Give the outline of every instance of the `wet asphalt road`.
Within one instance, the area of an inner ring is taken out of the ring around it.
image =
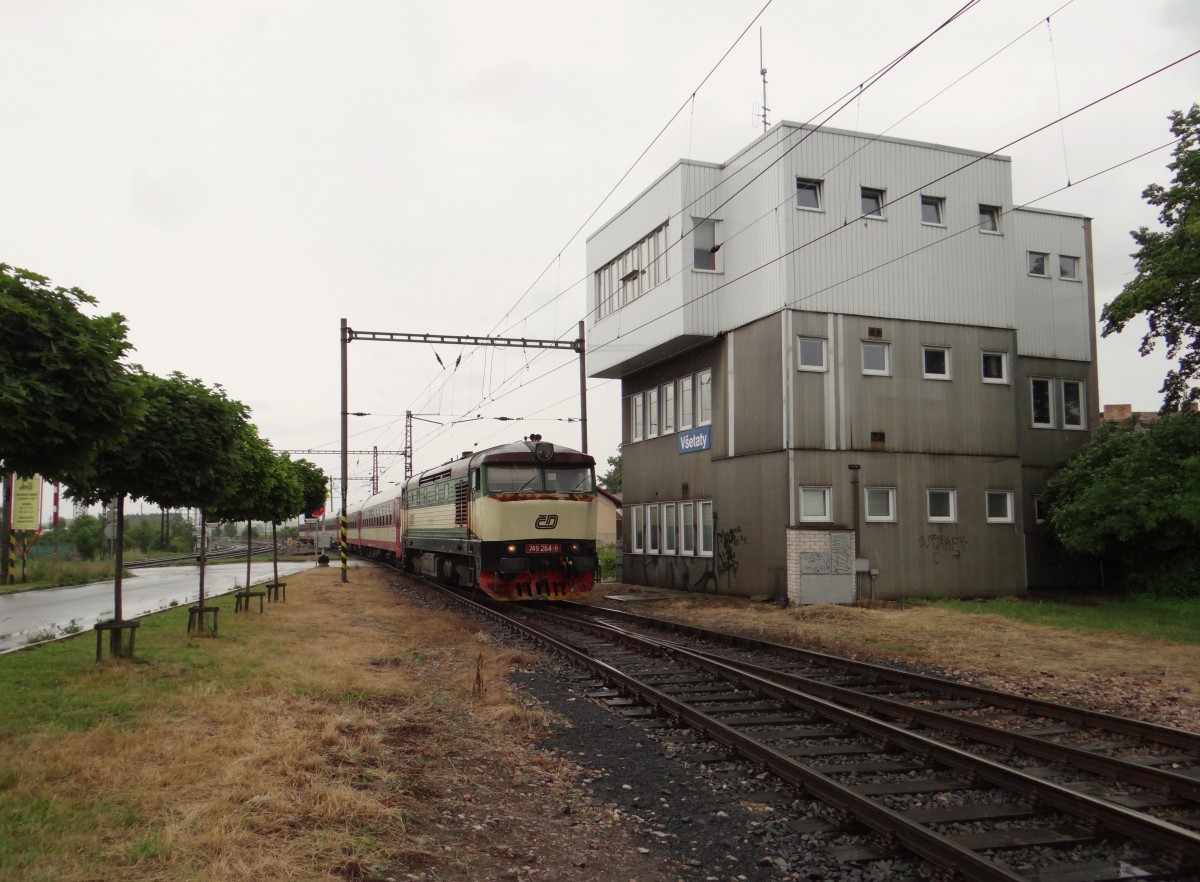
[[[81,630],[90,630],[95,623],[113,618],[114,588],[112,581],[86,585],[0,595],[0,653],[19,648],[29,642],[32,635],[58,635],[73,623]],[[199,566],[193,565],[138,569],[135,575],[122,579],[122,613],[125,620],[174,606],[197,601],[199,593]],[[205,569],[205,597],[228,593],[245,584],[247,566],[243,562],[210,564]],[[251,565],[251,584],[272,580],[273,570],[270,561]],[[310,562],[279,562],[280,578],[314,567]]]

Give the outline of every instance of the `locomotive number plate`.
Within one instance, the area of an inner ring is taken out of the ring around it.
[[[558,543],[527,543],[526,548],[526,553],[559,553],[561,550],[561,545]]]

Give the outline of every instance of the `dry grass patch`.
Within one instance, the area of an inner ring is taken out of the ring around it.
[[[335,569],[316,568],[289,580],[289,602],[234,616],[231,599],[223,598],[219,639],[187,639],[182,609],[145,620],[138,639],[138,662],[93,665],[87,638],[0,657],[0,691],[25,689],[40,696],[36,715],[0,724],[0,878],[31,880],[296,879],[483,878],[512,858],[519,831],[549,812],[554,800],[569,802],[572,769],[551,756],[526,751],[551,721],[540,709],[526,707],[505,678],[512,667],[533,661],[527,653],[493,643],[484,632],[452,615],[413,607],[392,594],[385,571],[357,568],[346,586]],[[86,718],[71,714],[73,696],[90,695]]]
[[[1085,632],[1027,623],[997,615],[968,614],[940,607],[885,604],[861,606],[817,605],[779,609],[772,604],[709,595],[624,604],[623,609],[747,636],[871,660],[889,660],[935,666],[956,677],[1000,689],[1072,702],[1112,712],[1200,731],[1200,648],[1125,634]],[[606,593],[632,593],[619,586]],[[606,602],[598,591],[595,602]]]

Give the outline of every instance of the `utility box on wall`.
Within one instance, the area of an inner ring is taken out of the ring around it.
[[[788,598],[790,604],[853,603],[856,599],[855,550],[854,531],[847,529],[818,529],[788,527],[787,532]]]

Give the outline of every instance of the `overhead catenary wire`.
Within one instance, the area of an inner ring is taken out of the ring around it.
[[[969,0],[948,18],[937,26],[919,41],[873,73],[861,84],[857,88],[846,93],[840,98],[826,106],[823,110],[818,112],[814,117],[826,112],[834,108],[825,118],[820,125],[824,125],[830,119],[843,109],[853,98],[845,101],[846,95],[857,96],[861,95],[862,91],[878,82],[904,60],[910,56],[918,49],[927,42],[935,35],[980,3],[983,0]],[[642,153],[629,169],[612,189],[608,195],[593,211],[585,222],[572,236],[568,243],[568,245],[577,238],[582,229],[587,225],[611,195],[628,176],[662,134],[678,116],[682,111],[690,102],[694,105],[695,91],[698,91],[716,70],[749,29],[757,19],[766,9],[771,4],[769,3],[764,6],[738,38],[705,77],[697,88],[679,108],[651,143]],[[719,205],[715,211],[730,201],[730,200],[738,195],[761,174],[765,173],[765,169],[740,188],[731,196]],[[535,281],[509,310],[505,315],[505,318],[519,305],[533,288],[537,281]],[[560,291],[547,303],[557,303],[557,300],[566,292]],[[524,317],[523,321],[527,321],[530,315],[534,314],[545,306],[543,305]],[[571,290],[586,280],[586,276],[566,290]],[[552,261],[538,277],[539,280],[555,261]],[[802,137],[798,143],[789,148],[789,152],[797,147],[804,141]],[[783,156],[779,156],[773,162],[769,164],[767,168],[782,160]],[[511,377],[501,382],[501,389],[507,382]],[[505,333],[514,326],[510,325],[504,329]],[[542,354],[540,353],[534,357],[534,361]],[[556,257],[556,261],[561,254],[561,249]],[[694,200],[690,204],[694,204],[701,196]],[[683,211],[687,211],[689,207],[685,207]],[[841,104],[837,104],[840,100]],[[528,361],[526,366],[528,369]],[[683,238],[684,233],[680,238]]]
[[[1047,16],[1039,18],[1024,31],[934,94],[908,113],[869,139],[829,169],[825,173],[852,159],[855,155],[950,89],[994,59],[1040,27],[1046,19],[1051,18],[1076,1],[1068,0]],[[526,315],[526,320],[555,302],[559,298],[589,281],[591,274],[587,273],[549,300],[544,302]],[[803,124],[810,127],[814,120],[848,97],[858,92],[862,84],[844,93],[812,116]],[[672,214],[668,220],[681,218],[689,214],[691,207],[714,191],[720,185],[715,185],[691,200],[689,204],[678,212]],[[747,161],[741,170],[750,168],[762,156],[777,149],[777,144],[767,145],[761,153]],[[682,248],[682,238],[671,243],[669,249]],[[771,164],[772,166],[784,157],[780,154]],[[584,319],[591,317],[589,309]],[[797,135],[803,130],[797,129]]]
[[[1123,90],[1124,88],[1128,88],[1133,86],[1145,79],[1170,67],[1176,64],[1186,60],[1192,56],[1186,56],[1178,61],[1166,66],[1160,70],[1148,75],[1140,80],[1135,81],[1129,84],[1121,90],[1119,90],[1101,98],[1096,101],[1077,109],[1070,114],[1062,115],[1061,114],[1060,119],[1053,122],[1050,125],[1061,122],[1061,120],[1064,120],[1077,113],[1079,113],[1098,102],[1104,100],[1109,97],[1110,97],[1118,92]],[[547,303],[553,303],[555,302],[565,294],[569,292],[579,285],[587,280],[588,276],[584,276],[584,277],[574,284],[566,289],[561,290],[557,292],[554,298]],[[490,391],[493,393],[501,393],[498,397],[502,397],[506,395],[511,394],[511,392],[517,390],[512,390],[501,392],[501,391],[506,385],[512,381],[512,377],[510,377],[501,382],[501,386],[497,388],[497,387],[493,386],[493,387]],[[993,151],[993,153],[1000,151],[998,150],[1003,150],[1012,145],[1018,143],[1026,138],[1031,137],[1042,129],[1035,129],[1021,138],[1010,142],[1002,147],[998,148],[997,147],[997,151]],[[890,200],[890,201],[884,204],[890,205],[895,203],[906,197],[911,196],[914,191],[910,191],[910,192],[902,196],[895,199]],[[768,265],[774,261],[769,261],[749,271],[738,279],[743,278],[747,275],[760,269]],[[813,243],[802,243],[798,248],[791,251],[787,252],[787,254],[793,253],[800,248],[806,247],[808,245]],[[544,377],[554,372],[561,368],[556,368],[546,372],[545,374],[539,375],[539,378]],[[724,287],[729,284],[731,284],[736,281],[738,281],[737,279],[733,279],[728,281],[720,287]],[[620,336],[624,336],[631,332],[634,328],[630,328],[625,330]],[[1069,2],[1059,7],[1059,10],[1070,4],[1074,0],[1069,0]],[[535,309],[534,312],[544,308],[547,304],[543,304]],[[536,361],[538,356],[534,356],[536,357],[528,363],[531,365]],[[524,316],[526,321],[533,313],[529,313],[531,314]],[[1082,180],[1087,180],[1091,178],[1097,176],[1093,175],[1086,178]],[[782,257],[787,255],[785,254],[778,257],[773,260],[777,260]],[[560,259],[560,255],[556,255],[556,261]],[[521,388],[527,384],[522,384],[516,388]],[[460,353],[460,363],[463,357]],[[971,69],[974,70],[978,68],[978,64],[976,67]],[[1097,173],[1097,175],[1102,174],[1104,173],[1102,172]],[[961,77],[957,80],[954,82],[958,82],[961,78]],[[493,385],[495,381],[493,374]],[[907,114],[902,120],[907,118]],[[928,181],[924,186],[928,186]],[[1039,199],[1045,198],[1047,197],[1039,197]],[[561,286],[556,285],[556,289]],[[689,102],[692,100],[689,96]],[[469,358],[470,356],[470,352],[467,356]],[[512,310],[510,307],[510,314]],[[941,90],[944,92],[946,89]],[[937,93],[941,95],[941,92]],[[928,101],[924,103],[928,104]],[[925,106],[923,103],[921,106]],[[1031,202],[1026,204],[1032,204]],[[972,230],[973,228],[967,228]],[[835,285],[830,287],[834,287],[837,285]],[[488,397],[494,397],[489,395]],[[992,56],[994,57],[995,52]],[[519,305],[520,300],[517,304]],[[1193,55],[1197,53],[1192,53]],[[932,98],[928,100],[933,100]],[[1037,199],[1033,201],[1038,201]],[[523,300],[524,294],[522,298]],[[966,76],[966,74],[963,75]],[[494,353],[493,356],[494,359]],[[950,87],[945,87],[948,88]],[[899,259],[901,258],[896,258]],[[514,307],[515,309],[515,304]]]

